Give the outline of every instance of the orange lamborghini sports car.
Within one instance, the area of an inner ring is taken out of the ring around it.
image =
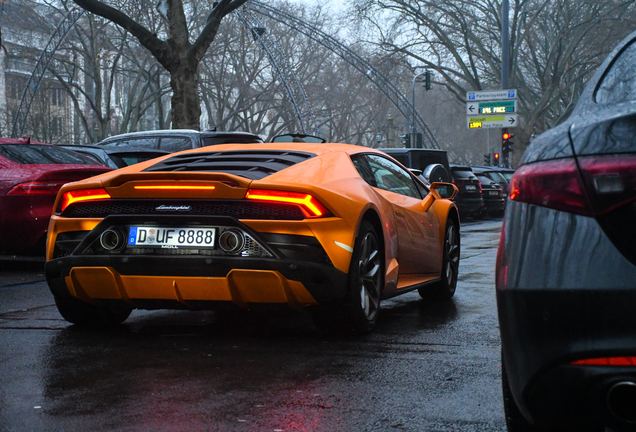
[[[134,309],[212,309],[222,301],[246,308],[259,303],[284,303],[296,308],[310,307],[318,328],[348,328],[363,332],[375,326],[381,300],[419,288],[421,295],[449,298],[455,293],[460,253],[459,220],[456,206],[451,200],[458,191],[453,184],[435,183],[428,187],[401,165],[381,151],[346,144],[268,143],[219,145],[180,152],[63,186],[58,194],[48,232],[46,277],[61,315],[69,322],[88,325],[122,323]]]

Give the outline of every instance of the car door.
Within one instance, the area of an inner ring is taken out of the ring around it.
[[[358,156],[363,158],[373,178],[373,182],[367,181],[385,198],[392,203],[396,218],[396,224],[398,232],[398,262],[400,266],[400,274],[423,274],[439,272],[438,263],[438,232],[439,222],[434,212],[424,208],[421,201],[429,192],[423,185],[419,185],[410,173],[388,158],[373,154]]]

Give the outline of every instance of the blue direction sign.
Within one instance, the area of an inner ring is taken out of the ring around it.
[[[483,91],[467,92],[467,99],[470,103],[470,101],[483,101],[494,100],[517,99],[517,89],[505,89],[503,90],[487,91]]]

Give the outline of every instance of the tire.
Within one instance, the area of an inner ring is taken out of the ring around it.
[[[502,355],[502,390],[505,418],[508,432],[538,432],[542,430],[528,422],[519,409],[512,395],[508,380],[504,361]]]
[[[321,330],[328,332],[346,329],[355,331],[357,333],[367,333],[372,330],[376,323],[379,313],[384,274],[384,254],[380,246],[378,235],[370,222],[363,221],[359,230],[353,250],[349,272],[348,293],[344,302],[339,306],[334,307],[324,306],[318,306],[312,309],[312,315],[315,325]]]
[[[119,325],[129,317],[133,308],[124,307],[115,309],[110,307],[94,305],[72,297],[66,298],[55,296],[55,302],[58,310],[64,319],[73,324],[84,326],[112,326]]]
[[[453,219],[448,219],[445,231],[445,235],[443,247],[443,255],[441,281],[430,287],[419,288],[418,292],[423,299],[429,299],[432,297],[438,300],[447,300],[452,298],[455,294],[457,281],[460,256],[460,242],[459,231],[456,223]]]

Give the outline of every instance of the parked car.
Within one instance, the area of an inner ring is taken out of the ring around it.
[[[632,33],[605,60],[586,86],[570,117],[558,126],[538,136],[528,147],[510,184],[510,196],[503,226],[496,268],[496,290],[502,349],[502,382],[508,431],[636,431],[636,74],[636,33]]]
[[[483,217],[485,208],[484,201],[482,197],[481,183],[469,166],[450,164],[450,171],[453,183],[457,187],[458,193],[454,199],[461,215],[479,218]]]
[[[493,217],[502,217],[504,213],[506,204],[506,195],[502,186],[486,174],[489,172],[478,167],[472,167],[473,172],[480,182],[481,183],[482,197],[484,205],[481,210],[483,215],[487,214]]]
[[[380,148],[379,150],[390,155],[401,163],[406,167],[421,170],[423,178],[430,183],[437,182],[451,182],[450,169],[446,150],[426,149],[398,148]]]
[[[497,184],[503,189],[505,197],[508,195],[508,187],[509,183],[500,171],[498,167],[471,167],[473,172],[481,174]]]
[[[506,180],[509,184],[516,170],[511,168],[507,168],[497,167],[494,169],[501,174]]]
[[[370,331],[376,323],[382,299],[417,289],[425,297],[452,298],[456,287],[460,253],[459,218],[453,199],[457,189],[450,183],[434,183],[429,188],[386,154],[359,145],[289,142],[245,145],[221,145],[191,150],[134,165],[60,189],[49,234],[46,277],[60,313],[66,320],[78,324],[120,323],[136,308],[207,309],[221,302],[246,307],[257,304],[288,304],[296,308],[311,307],[316,325],[322,329]]]
[[[264,141],[257,135],[246,132],[229,132],[207,131],[200,131],[184,129],[175,129],[171,130],[155,130],[139,132],[126,133],[107,138],[96,144],[100,146],[122,146],[139,147],[166,151],[171,153],[196,148],[219,144],[232,143],[261,143]]]
[[[25,139],[0,138],[0,254],[44,254],[47,229],[57,193],[63,184],[79,180],[109,171],[110,169],[83,155],[55,146]]]
[[[167,151],[146,148],[123,146],[105,146],[83,145],[57,145],[61,147],[77,152],[94,159],[98,162],[112,169],[117,169],[121,168],[171,153]]]

